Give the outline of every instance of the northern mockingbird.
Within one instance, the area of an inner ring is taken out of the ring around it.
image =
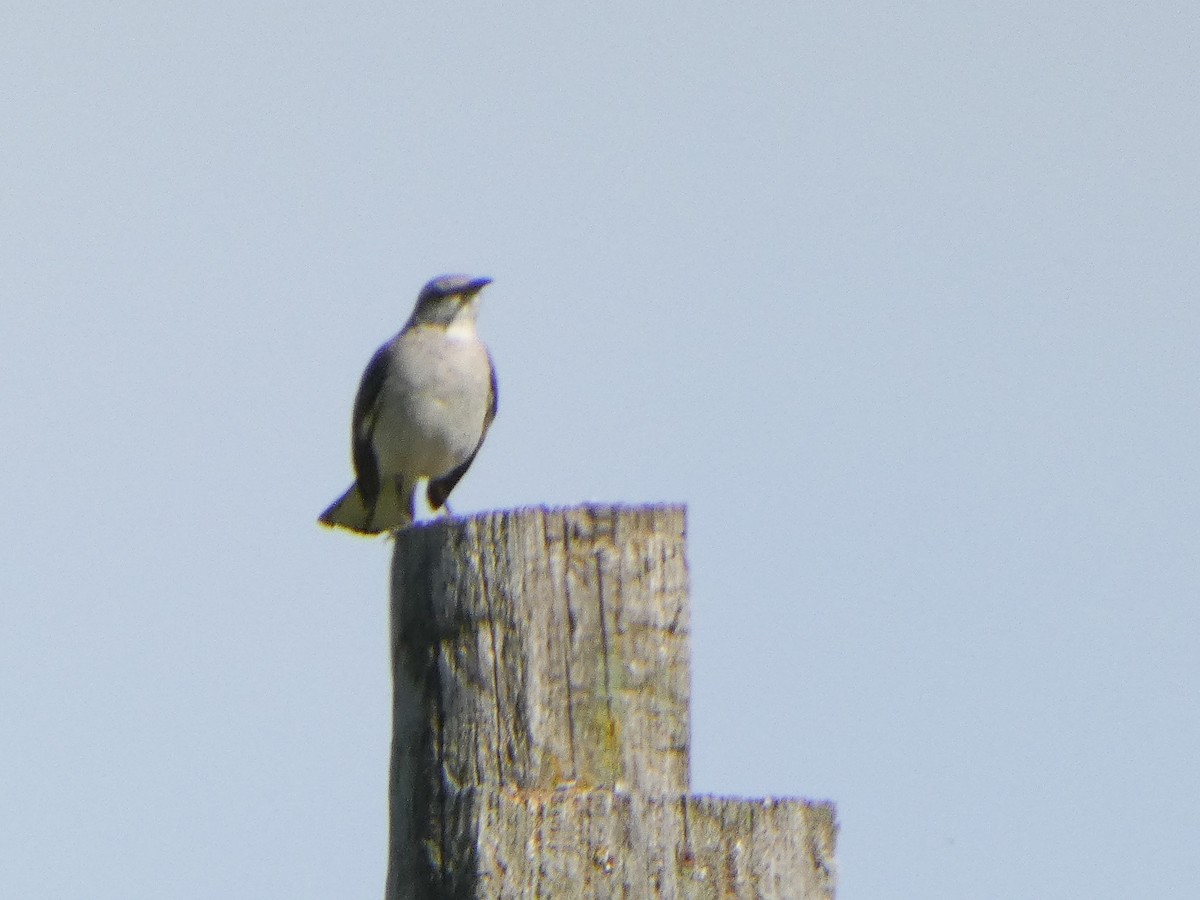
[[[446,274],[429,281],[420,292],[413,313],[402,330],[376,352],[366,367],[355,399],[352,422],[352,457],[357,479],[347,492],[319,516],[321,524],[339,526],[364,534],[376,534],[405,527],[414,519],[414,490],[420,480],[428,478],[427,499],[434,511],[440,509],[475,457],[497,412],[496,380],[491,358],[476,330],[478,294],[492,279]]]

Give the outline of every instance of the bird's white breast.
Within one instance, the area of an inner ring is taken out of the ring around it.
[[[403,473],[410,477],[436,477],[447,473],[468,459],[481,439],[490,396],[490,364],[486,349],[475,332],[474,322],[454,323],[449,328],[436,326],[414,326],[400,335],[393,344],[390,374],[383,384],[373,442],[383,474]]]

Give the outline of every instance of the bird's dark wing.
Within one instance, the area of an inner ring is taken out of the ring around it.
[[[498,409],[498,391],[494,365],[489,352],[488,356],[490,384],[488,407],[484,419],[479,441],[469,457],[460,465],[445,475],[429,481],[426,494],[430,505],[435,510],[441,508],[456,485],[469,468],[480,448],[490,426],[494,420]]]
[[[352,455],[359,491],[368,508],[373,508],[380,491],[380,472],[373,445],[373,433],[378,411],[380,395],[388,373],[391,343],[380,348],[371,359],[365,370],[355,399],[352,423]]]

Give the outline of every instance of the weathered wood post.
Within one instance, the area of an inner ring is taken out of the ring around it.
[[[397,535],[392,571],[393,741],[389,791],[391,825],[386,900],[441,898],[785,898],[823,900],[834,896],[834,809],[829,803],[702,797],[689,795],[689,606],[683,507],[582,507],[561,510],[527,509],[438,522]]]

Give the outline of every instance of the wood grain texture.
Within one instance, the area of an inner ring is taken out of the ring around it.
[[[833,809],[795,801],[763,802],[689,797],[689,610],[684,508],[584,506],[567,509],[524,509],[432,523],[397,534],[392,570],[393,742],[389,790],[391,824],[387,898],[464,897],[832,897]],[[574,893],[579,879],[596,886],[593,893]],[[771,893],[800,875],[793,893]],[[591,861],[598,853],[604,861],[600,879]],[[704,893],[714,885],[727,885],[732,893]]]
[[[689,724],[688,587],[684,548],[684,511],[678,507],[632,508],[584,507],[554,511],[535,509],[487,514],[402,532],[397,539],[393,572],[393,661],[401,676],[396,687],[409,683],[416,689],[404,699],[406,715],[420,713],[413,726],[435,719],[440,732],[437,760],[450,784],[552,789],[565,783],[583,787],[612,787],[656,793],[686,791],[689,783]]]
[[[645,900],[649,898],[783,898],[790,900],[833,900],[836,876],[833,855],[836,831],[832,806],[795,800],[759,800],[689,796],[653,797],[610,791],[508,792],[474,788],[457,794],[451,809],[447,858],[458,865],[445,871],[440,896],[492,898],[580,898]]]

